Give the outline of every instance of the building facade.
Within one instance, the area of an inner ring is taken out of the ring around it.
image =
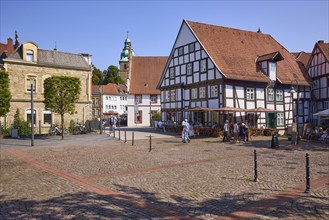
[[[96,85],[92,86],[92,100],[93,104],[92,111],[93,119],[105,118],[111,115],[116,115],[116,116],[128,113],[127,112],[127,89],[125,85],[119,85],[112,83],[105,85]]]
[[[248,120],[251,127],[266,127],[278,129],[283,134],[294,122],[298,122],[300,129],[304,122],[308,120],[310,104],[310,79],[306,77],[307,73],[305,68],[297,63],[296,58],[291,54],[271,36],[260,32],[252,32],[189,21],[184,20],[175,41],[157,88],[161,90],[161,104],[162,118],[180,123],[184,118],[204,124],[217,122],[222,125],[225,119],[230,119],[231,122],[236,121],[240,122]],[[248,112],[224,112],[220,111],[191,112],[186,110],[197,107],[215,108],[231,107],[243,109]],[[249,112],[247,110],[259,107],[275,110],[275,112]],[[294,94],[290,93],[292,87],[298,91]]]
[[[65,114],[65,123],[67,127],[71,119],[77,122],[83,122],[88,119],[91,119],[90,103],[91,97],[91,79],[92,75],[91,64],[91,55],[85,54],[77,54],[62,52],[55,50],[46,50],[38,48],[38,45],[33,42],[25,42],[16,48],[10,56],[2,60],[4,69],[9,73],[10,85],[10,90],[12,97],[10,111],[7,115],[6,122],[8,126],[12,125],[17,108],[20,110],[21,118],[27,121],[33,112],[35,117],[35,131],[41,133],[48,133],[51,124],[60,124],[60,116],[46,109],[43,103],[44,98],[43,93],[43,84],[45,79],[52,76],[70,76],[79,78],[81,83],[81,91],[79,99],[76,105],[75,115]],[[31,84],[33,84],[34,108],[35,109],[31,110]]]
[[[324,110],[329,109],[329,43],[324,43],[324,41],[318,41],[315,45],[306,68],[307,68],[309,76],[311,77],[313,82],[312,89],[314,96],[312,108],[310,109],[311,117],[311,122],[315,124],[320,124],[321,122],[319,116],[312,116],[316,113]]]

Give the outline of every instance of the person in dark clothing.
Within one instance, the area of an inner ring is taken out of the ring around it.
[[[239,141],[242,140],[245,142],[247,138],[246,139],[247,130],[248,130],[245,124],[243,123],[241,123],[239,130]]]

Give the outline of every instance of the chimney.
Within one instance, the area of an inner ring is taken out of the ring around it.
[[[7,46],[13,46],[13,40],[11,38],[7,38]]]
[[[321,44],[319,43],[324,43],[324,40],[320,40],[316,43]]]

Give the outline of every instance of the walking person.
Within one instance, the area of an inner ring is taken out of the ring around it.
[[[223,142],[228,141],[229,141],[229,125],[228,120],[226,120],[223,127],[224,133]]]
[[[237,143],[239,143],[238,137],[239,135],[239,126],[237,122],[235,120],[234,126],[233,124],[233,129],[234,141]]]
[[[182,123],[183,128],[182,133],[182,140],[183,138],[182,142],[185,143],[186,143],[187,140],[189,144],[190,143],[189,132],[190,125],[187,119],[185,119]]]

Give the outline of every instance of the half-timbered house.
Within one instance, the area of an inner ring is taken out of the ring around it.
[[[180,122],[186,117],[191,121],[196,121],[204,124],[216,122],[222,124],[225,119],[235,120],[239,122],[249,120],[250,126],[276,128],[283,133],[294,121],[298,121],[301,129],[303,123],[308,120],[310,100],[310,81],[305,68],[297,63],[296,58],[270,35],[259,32],[253,32],[183,20],[179,31],[157,88],[161,90],[161,108],[163,120],[168,120]],[[195,107],[204,107],[213,109],[227,107],[241,108],[241,112],[234,112],[212,111],[196,112],[186,111]],[[248,109],[259,108],[274,109],[276,112],[248,112]],[[290,93],[292,86],[297,93]]]
[[[321,119],[313,114],[323,110],[329,109],[329,43],[324,43],[324,41],[318,41],[315,45],[308,63],[307,66],[308,73],[312,79],[313,83],[313,87],[312,88],[315,98],[312,106],[311,111],[310,117],[312,118],[311,122],[315,124],[319,124]]]

